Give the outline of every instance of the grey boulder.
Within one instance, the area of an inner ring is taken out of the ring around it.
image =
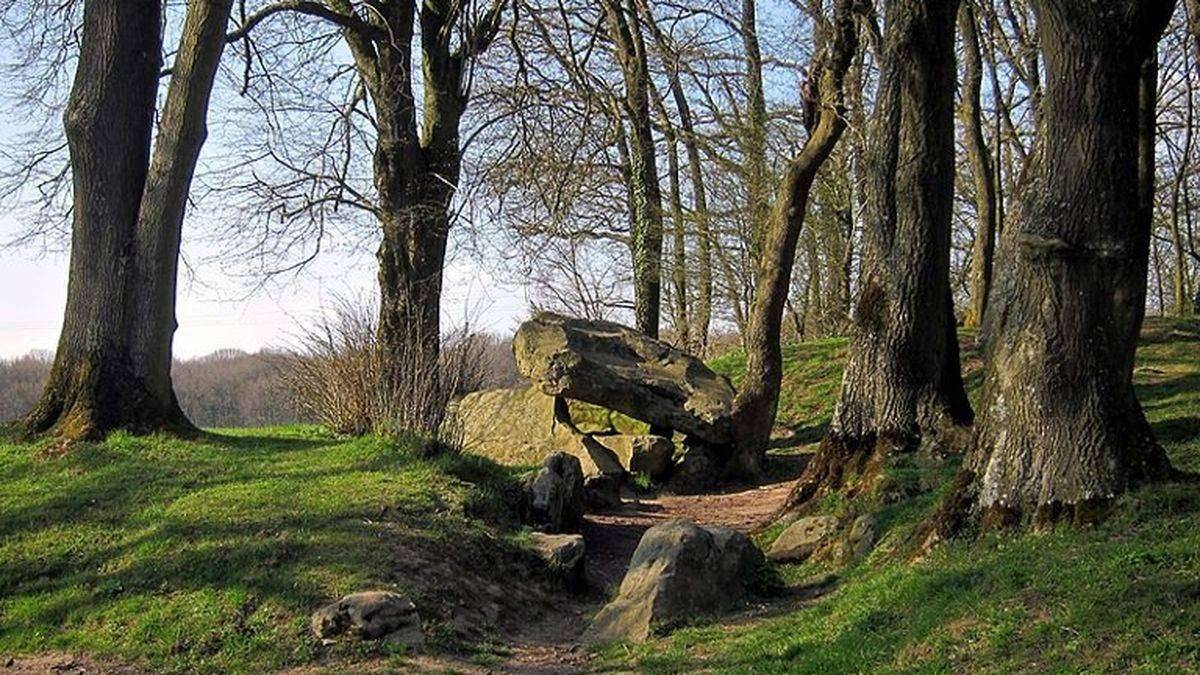
[[[602,511],[616,508],[621,505],[621,488],[623,480],[623,475],[614,475],[602,474],[587,477],[584,482],[585,504],[588,511]]]
[[[592,642],[606,642],[623,639],[639,642],[645,641],[654,634],[698,617],[718,615],[743,605],[752,594],[758,582],[764,559],[762,554],[746,535],[726,528],[704,528],[688,521],[674,520],[650,528],[643,536],[633,556],[616,598],[601,610],[587,630],[585,638]]]
[[[863,558],[870,554],[878,538],[878,522],[874,516],[868,514],[857,517],[853,522],[844,543],[844,549],[842,555],[843,560],[850,560]]]
[[[776,562],[800,562],[812,555],[838,528],[839,522],[836,517],[825,515],[800,518],[785,529],[770,547],[767,557]]]
[[[384,639],[416,647],[425,643],[419,615],[415,606],[407,597],[390,591],[367,591],[346,596],[319,609],[311,618],[311,629],[318,638],[331,641],[341,638],[364,640]]]
[[[541,467],[527,482],[528,522],[536,528],[549,533],[576,532],[581,527],[584,513],[584,477],[579,459],[567,453],[560,452],[547,455]]]
[[[557,534],[533,533],[531,537],[534,550],[550,569],[562,577],[569,589],[578,590],[586,587],[586,548],[583,536],[578,534]]]
[[[730,419],[735,391],[727,379],[715,373],[699,360],[658,340],[616,323],[571,318],[547,312],[539,312],[519,328],[513,340],[513,349],[519,372],[547,394],[592,403],[646,422],[655,428],[674,430],[716,445],[728,444],[732,439]]]

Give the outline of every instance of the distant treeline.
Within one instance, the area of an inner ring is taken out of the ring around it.
[[[173,369],[175,390],[183,409],[194,423],[201,427],[256,427],[309,421],[297,410],[285,385],[283,375],[292,357],[281,351],[262,351],[254,354],[228,348],[196,359],[176,360]],[[53,356],[48,352],[35,352],[19,358],[0,360],[0,423],[11,422],[29,411],[36,402],[50,371]],[[521,381],[515,372],[509,340],[490,340],[485,353],[489,369],[488,387],[510,386]]]
[[[281,373],[289,358],[283,353],[266,351],[252,354],[236,350],[220,350],[204,357],[176,361],[173,368],[175,389],[183,409],[196,424],[203,427],[263,426],[303,421],[290,400],[289,393],[283,385]],[[12,421],[30,410],[37,400],[52,365],[52,354],[40,352],[15,359],[0,361],[0,421]]]

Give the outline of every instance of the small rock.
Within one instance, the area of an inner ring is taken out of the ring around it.
[[[689,445],[685,453],[674,466],[668,486],[671,491],[680,494],[695,494],[703,491],[712,486],[719,477],[719,462],[715,456],[715,452],[703,444],[694,443]]]
[[[621,502],[620,494],[623,476],[619,475],[608,475],[603,474],[585,478],[584,484],[585,506],[590,511],[602,511],[616,508],[620,506]]]
[[[529,523],[543,531],[553,533],[578,531],[582,523],[584,511],[584,488],[582,468],[579,459],[567,453],[559,452],[547,456],[539,470],[528,483]]]
[[[873,515],[862,515],[855,519],[846,538],[844,552],[845,558],[849,560],[862,558],[870,553],[877,540],[877,520]]]
[[[643,536],[633,556],[616,598],[601,610],[587,630],[585,637],[590,642],[600,642],[627,639],[637,642],[645,641],[655,632],[698,617],[715,615],[743,605],[756,587],[764,560],[762,554],[744,534],[724,528],[703,528],[687,521],[673,520],[650,528]]]
[[[419,615],[414,604],[404,596],[390,591],[369,591],[349,595],[320,609],[311,616],[311,629],[318,638],[329,640],[344,637],[354,639],[384,639],[414,647],[423,645],[424,638]]]
[[[767,555],[770,560],[777,562],[799,562],[806,559],[837,529],[839,522],[836,517],[824,515],[801,518],[790,525],[773,543]]]
[[[578,534],[557,534],[533,533],[532,538],[534,549],[553,571],[562,575],[567,587],[573,590],[581,590],[586,587],[586,548],[583,536]]]
[[[671,472],[675,447],[673,441],[669,438],[653,435],[631,437],[628,465],[630,472],[644,474],[656,479],[664,478]]]

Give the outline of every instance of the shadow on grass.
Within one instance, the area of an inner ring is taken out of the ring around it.
[[[508,524],[504,494],[512,473],[483,458],[449,453],[432,458],[380,439],[353,440],[208,433],[198,442],[117,436],[102,444],[81,444],[64,456],[42,460],[27,445],[0,447],[0,466],[5,466],[0,511],[0,651],[30,652],[86,643],[91,651],[191,667],[216,651],[229,656],[246,647],[247,635],[224,632],[233,621],[265,642],[262,658],[304,658],[312,642],[291,623],[334,595],[374,586],[396,586],[424,599],[433,619],[479,600],[471,595],[495,574],[514,579],[527,567],[517,546],[484,523]],[[252,619],[235,615],[244,602],[271,608]],[[455,583],[473,575],[480,579],[474,586]],[[181,636],[187,644],[173,644],[171,635]]]
[[[825,436],[830,425],[827,420],[822,422],[798,427],[792,427],[790,436],[773,438],[768,445],[768,450],[787,449],[820,442]]]
[[[308,450],[337,443],[339,439],[332,435],[324,437],[318,435],[313,437],[280,435],[281,436],[228,434],[217,431],[202,431],[195,440],[201,442],[243,452],[255,452],[265,454],[275,454],[281,452]]]

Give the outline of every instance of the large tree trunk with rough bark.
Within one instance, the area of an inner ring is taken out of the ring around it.
[[[155,398],[163,401],[175,397],[170,376],[173,339],[177,325],[176,308],[178,265],[185,212],[195,169],[207,135],[208,110],[215,79],[225,44],[225,35],[233,0],[193,0],[189,5],[171,74],[139,214],[138,229],[137,283],[132,290],[137,308],[133,329],[135,367]]]
[[[652,337],[658,337],[661,311],[661,261],[663,242],[663,214],[649,99],[650,77],[646,51],[635,4],[630,0],[627,7],[621,0],[602,0],[601,4],[623,77],[625,89],[622,105],[629,131],[628,174],[632,230],[630,240],[632,254],[635,315],[635,323],[638,330]]]
[[[184,211],[197,159],[205,138],[206,115],[232,0],[200,0],[190,3],[151,162],[150,150],[161,61],[161,5],[158,1],[88,0],[84,9],[83,36],[74,86],[64,117],[71,158],[74,193],[71,264],[64,324],[50,378],[38,406],[24,419],[29,433],[50,432],[71,439],[96,439],[117,428],[138,432],[192,430],[174,395],[170,376],[177,268]]]
[[[964,138],[974,184],[976,211],[976,229],[972,250],[969,303],[964,323],[969,327],[978,327],[983,319],[992,282],[995,245],[998,219],[996,185],[990,151],[985,140],[980,106],[983,72],[978,23],[972,2],[963,2],[959,11],[959,25],[961,30],[966,70],[962,98],[959,111],[964,130]]]
[[[1044,120],[1018,222],[1003,238],[996,289],[985,323],[988,341],[984,390],[975,446],[959,478],[957,490],[936,521],[939,535],[951,534],[976,518],[986,527],[1031,522],[1036,526],[1063,520],[1081,522],[1096,518],[1115,496],[1139,484],[1173,473],[1140,408],[1132,384],[1135,351],[1144,311],[1151,223],[1146,194],[1147,151],[1140,139],[1150,101],[1139,101],[1142,66],[1152,55],[1175,0],[1112,1],[1110,11],[1099,14],[1091,4],[1066,0],[1035,1],[1048,78],[1042,103]]]
[[[853,318],[850,350],[841,392],[828,435],[791,496],[789,506],[799,505],[825,489],[872,489],[875,470],[889,453],[912,451],[923,445],[957,437],[956,429],[971,422],[971,410],[962,381],[949,278],[949,268],[954,169],[954,84],[956,77],[954,42],[957,2],[946,0],[897,0],[888,4],[882,49],[880,83],[865,172],[864,256],[861,286]],[[851,474],[859,480],[855,486],[843,485]]]
[[[430,383],[414,380],[413,373],[436,378],[440,345],[440,305],[444,264],[455,196],[461,173],[460,123],[469,99],[469,83],[465,78],[466,64],[489,46],[498,29],[502,3],[495,4],[469,26],[463,5],[449,0],[427,0],[419,5],[411,1],[380,3],[367,11],[346,0],[327,0],[375,109],[377,138],[372,161],[381,239],[377,254],[380,295],[378,338],[390,355],[382,386],[393,388],[400,397],[414,393],[406,387],[428,387]],[[414,45],[418,24],[423,108],[419,121],[414,90]],[[460,45],[453,45],[453,36],[461,29]]]
[[[819,170],[829,156],[845,129],[844,79],[857,47],[857,31],[848,0],[839,0],[835,8],[834,29],[820,61],[820,84],[823,95],[818,122],[801,152],[788,166],[762,240],[762,248],[754,297],[745,338],[747,357],[746,373],[734,404],[735,452],[730,468],[733,473],[755,475],[760,472],[776,414],[782,377],[782,358],[780,345],[783,314],[788,297],[798,240],[803,226],[810,191]]]
[[[434,154],[424,146],[418,126],[413,74],[414,2],[388,3],[387,10],[373,19],[391,39],[373,39],[345,28],[345,33],[377,111],[378,136],[373,161],[381,238],[377,254],[380,300],[378,329],[380,342],[391,356],[387,362],[423,369],[437,360],[440,342],[440,296],[445,244],[448,237],[450,198],[458,179],[455,152],[450,152],[450,167],[433,167]],[[446,115],[452,119],[426,119],[426,129],[434,125],[443,130],[449,122],[452,138],[457,139],[458,110],[441,110],[437,103],[448,103],[439,97],[437,76],[450,74],[431,68],[432,80],[426,83],[426,92],[434,91],[434,98],[425,100],[427,109],[433,115]],[[403,373],[384,373],[384,377],[401,377]],[[384,381],[381,386],[390,387],[398,383]],[[438,168],[451,174],[439,177]],[[422,14],[422,39],[426,19]],[[441,61],[433,65],[448,65]]]

